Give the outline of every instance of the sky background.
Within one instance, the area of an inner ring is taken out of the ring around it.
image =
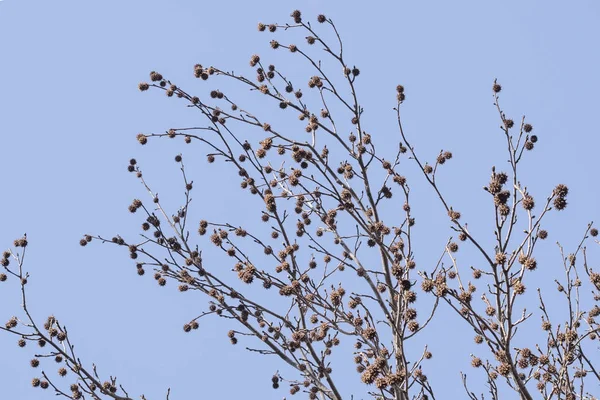
[[[200,331],[185,335],[180,327],[206,306],[202,296],[182,296],[171,286],[159,289],[150,276],[140,280],[126,251],[96,242],[84,249],[77,244],[83,233],[135,237],[140,220],[126,210],[133,197],[148,200],[137,180],[125,170],[131,157],[137,158],[149,180],[175,209],[183,192],[173,156],[181,151],[190,161],[190,173],[200,190],[195,193],[200,214],[231,216],[231,221],[252,222],[245,209],[232,206],[238,191],[223,169],[207,169],[203,149],[163,140],[141,147],[134,138],[138,132],[162,132],[170,128],[194,125],[201,117],[158,92],[139,93],[137,83],[148,80],[148,72],[155,69],[190,92],[205,94],[212,88],[193,79],[193,64],[213,65],[254,76],[247,63],[253,53],[271,57],[270,36],[256,30],[257,22],[290,22],[289,13],[297,7],[309,21],[322,12],[334,20],[344,40],[346,58],[362,70],[357,87],[374,137],[382,143],[396,144],[394,88],[400,82],[406,87],[407,100],[402,110],[406,131],[422,157],[432,161],[442,147],[455,153],[442,186],[469,224],[489,236],[490,204],[480,202],[492,165],[503,166],[506,159],[490,88],[496,77],[503,87],[501,97],[505,111],[517,122],[524,113],[540,139],[524,163],[523,182],[540,202],[558,182],[570,187],[568,210],[551,216],[548,227],[552,239],[541,245],[539,259],[560,272],[556,239],[568,247],[576,244],[589,221],[599,218],[597,174],[600,74],[600,4],[596,1],[473,1],[387,2],[262,1],[201,2],[176,0],[80,1],[49,1],[7,0],[0,2],[0,194],[0,249],[27,231],[29,242],[27,268],[33,274],[28,287],[32,312],[40,320],[53,313],[67,326],[84,363],[98,365],[100,373],[116,375],[134,398],[143,393],[150,399],[164,398],[167,387],[172,387],[171,399],[208,398],[251,398],[281,399],[288,389],[271,390],[270,377],[279,368],[267,359],[228,344],[227,325],[217,318],[202,320]],[[442,371],[449,359],[477,379],[464,344],[472,343],[472,334],[455,326],[456,317],[442,315],[423,340],[438,343],[429,366],[437,380],[434,385],[462,397],[458,370]],[[33,348],[17,349],[16,338],[0,334],[0,383],[3,398],[32,399],[53,397],[29,386],[31,378],[40,374],[28,366]],[[406,176],[415,176],[414,193],[420,199],[413,207],[421,228],[423,264],[436,260],[450,232],[443,210],[429,189],[418,180],[413,166],[407,164]],[[19,308],[15,282],[0,284],[0,321],[8,320]],[[345,379],[347,393],[362,393],[357,373]],[[291,58],[281,57],[281,69],[301,68]]]

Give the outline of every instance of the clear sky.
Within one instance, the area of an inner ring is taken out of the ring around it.
[[[140,93],[136,86],[154,69],[191,92],[208,90],[192,77],[193,65],[197,62],[253,75],[247,63],[252,53],[270,55],[269,36],[256,31],[257,22],[288,22],[290,12],[298,7],[309,20],[322,12],[335,21],[345,41],[346,56],[361,69],[359,92],[375,132],[395,144],[394,89],[399,82],[406,86],[407,99],[403,111],[407,132],[423,157],[432,160],[441,148],[453,150],[454,156],[443,187],[474,227],[490,208],[476,205],[493,164],[502,166],[506,159],[490,90],[495,77],[503,85],[502,100],[506,112],[517,121],[524,113],[541,139],[528,159],[524,182],[540,200],[558,183],[566,183],[571,190],[567,211],[551,216],[550,238],[543,249],[548,268],[561,269],[554,241],[573,246],[590,220],[599,219],[597,171],[599,141],[598,118],[600,83],[600,4],[596,1],[397,1],[393,2],[253,1],[129,0],[125,1],[5,0],[0,3],[0,240],[1,249],[26,232],[30,243],[27,267],[33,275],[29,287],[32,312],[41,320],[53,313],[66,324],[84,363],[96,363],[101,373],[117,375],[130,394],[160,399],[171,386],[171,399],[211,398],[250,398],[278,399],[290,394],[270,389],[270,377],[278,368],[268,359],[230,345],[225,334],[228,328],[220,319],[204,319],[198,332],[184,335],[181,326],[205,307],[204,298],[177,294],[174,285],[161,289],[149,277],[140,280],[126,252],[96,243],[83,249],[77,244],[83,233],[137,235],[138,219],[128,213],[127,206],[135,196],[147,200],[137,180],[125,171],[130,157],[138,158],[147,177],[166,193],[182,194],[174,154],[203,161],[190,174],[203,190],[196,192],[198,213],[228,213],[238,184],[225,185],[227,174],[217,176],[205,173],[204,150],[185,148],[181,142],[157,141],[141,148],[134,138],[138,132],[157,132],[193,124],[201,118],[157,92]],[[471,343],[473,334],[453,328],[455,317],[442,317],[423,339],[444,344],[435,350],[429,369],[439,363],[436,386],[462,397],[458,370],[439,371],[450,360],[477,379],[469,365],[469,351],[455,344]],[[31,378],[40,374],[28,366],[33,348],[17,349],[15,338],[0,334],[0,384],[3,399],[49,398],[53,395],[30,387]],[[431,235],[431,245],[422,245],[425,259],[439,255],[450,232],[442,208],[423,184],[415,184],[422,195],[415,210],[423,237]],[[8,320],[19,307],[14,285],[0,283],[0,321]],[[346,393],[359,392],[358,374],[348,376]],[[232,210],[232,218],[251,221],[240,208]],[[297,66],[282,61],[282,66],[292,70]]]

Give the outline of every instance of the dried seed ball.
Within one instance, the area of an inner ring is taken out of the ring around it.
[[[258,23],[258,27],[257,25],[258,31],[262,32],[265,31],[266,27],[266,25],[262,23]]]
[[[175,157],[175,161],[177,162],[181,162],[182,160],[182,156],[180,155],[176,155]]]
[[[35,358],[30,361],[30,363],[31,367],[36,368],[39,366],[39,360]]]
[[[60,369],[59,367],[58,374],[62,377],[66,376],[67,372],[66,368],[62,367]]]
[[[45,380],[40,382],[40,387],[43,389],[47,389],[49,387],[49,383]]]
[[[311,36],[307,36],[309,37],[306,37],[307,43],[311,45],[314,44],[316,40],[315,37]]]
[[[594,228],[593,227],[590,231],[590,235],[594,237],[596,237],[598,234],[598,229]]]
[[[534,143],[531,141],[526,141],[525,144],[525,149],[529,151],[533,149],[534,147]]]
[[[537,267],[537,261],[534,259],[536,258],[528,257],[523,264],[528,270],[535,270]]]
[[[527,123],[523,126],[523,130],[527,133],[531,132],[533,128],[532,125]]]
[[[22,348],[26,346],[26,343],[25,339],[20,339],[18,342],[18,346]]]
[[[563,184],[558,184],[554,190],[554,194],[561,197],[564,197],[568,195],[568,188],[567,186]]]
[[[505,172],[501,172],[497,174],[496,173],[496,178],[501,185],[503,185],[507,182],[508,178],[508,176]]]
[[[395,183],[402,185],[404,185],[406,182],[406,178],[403,176],[399,175],[395,175],[393,179]]]
[[[514,292],[519,295],[524,293],[526,289],[525,285],[520,282],[521,281],[515,281],[513,285]],[[559,290],[560,292],[560,289]]]
[[[155,71],[152,71],[150,74],[150,78],[153,82],[160,81],[163,79],[163,76],[159,73]]]
[[[496,263],[499,264],[504,264],[506,261],[507,257],[505,253],[496,253],[495,258]]]
[[[565,209],[567,205],[567,201],[563,198],[565,197],[556,197],[553,202],[554,206],[557,210],[561,210]]]
[[[522,205],[525,210],[530,210],[534,208],[535,204],[533,197],[529,195],[527,195],[523,198]]]
[[[502,89],[501,85],[496,83],[495,82],[493,86],[493,90],[495,93],[499,93]]]
[[[325,15],[321,14],[319,14],[317,18],[317,20],[319,23],[323,23],[326,22],[326,18]]]
[[[514,121],[511,119],[505,119],[504,122],[505,127],[509,129],[513,127],[514,125]]]
[[[143,134],[141,133],[136,136],[136,137],[139,143],[143,145],[145,145],[147,142],[147,137]]]
[[[458,211],[450,210],[449,212],[448,210],[448,215],[452,220],[456,220],[460,219],[460,213]]]
[[[185,292],[189,289],[188,285],[184,284],[178,286],[178,290],[181,292]]]
[[[272,33],[276,31],[277,27],[275,24],[271,24],[268,26],[269,32],[271,32]]]
[[[537,234],[538,237],[543,240],[547,238],[548,236],[548,232],[545,230],[540,230]]]
[[[149,84],[145,82],[142,82],[138,84],[138,89],[141,91],[145,91],[149,89]]]
[[[530,139],[528,139],[532,142],[530,143],[535,143],[539,140],[538,139],[537,135],[531,135]]]

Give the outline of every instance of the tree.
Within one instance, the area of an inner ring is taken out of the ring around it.
[[[425,162],[402,125],[401,113],[406,97],[403,85],[395,87],[396,138],[385,137],[368,123],[355,83],[361,78],[359,69],[345,59],[341,37],[331,19],[319,14],[314,26],[295,10],[288,25],[258,24],[259,32],[297,31],[307,44],[270,42],[272,48],[293,53],[304,70],[294,78],[254,54],[249,61],[257,76],[250,78],[213,66],[194,65],[195,78],[232,87],[227,90],[212,89],[206,99],[185,90],[153,70],[149,81],[138,84],[141,91],[153,89],[180,100],[203,116],[205,125],[137,135],[141,146],[159,139],[181,139],[185,144],[202,143],[208,163],[223,163],[223,174],[234,172],[244,193],[238,202],[264,222],[245,227],[205,210],[206,219],[190,219],[195,189],[182,154],[176,156],[185,192],[179,209],[166,207],[133,158],[127,169],[138,178],[149,195],[148,200],[133,199],[128,211],[143,218],[140,238],[85,234],[80,243],[100,242],[126,248],[141,277],[151,272],[160,287],[175,283],[180,292],[199,291],[208,301],[205,309],[182,327],[186,333],[199,328],[203,319],[216,316],[237,322],[237,327],[227,333],[232,344],[244,341],[249,351],[278,358],[281,371],[272,376],[273,388],[286,385],[292,395],[303,391],[310,398],[342,399],[352,395],[343,389],[346,378],[360,379],[372,397],[398,400],[439,398],[445,394],[430,377],[440,367],[426,362],[434,356],[428,347],[413,346],[432,321],[454,311],[453,321],[462,321],[472,329],[477,346],[471,358],[472,366],[479,369],[488,398],[498,399],[514,391],[523,399],[538,397],[563,399],[592,398],[598,375],[594,350],[598,329],[600,274],[587,264],[586,245],[599,232],[589,223],[577,248],[561,257],[565,276],[556,280],[556,288],[568,312],[559,315],[547,307],[542,291],[527,290],[538,278],[536,250],[549,235],[542,224],[552,212],[567,208],[568,187],[560,183],[538,204],[520,178],[521,165],[538,140],[532,125],[524,118],[516,122],[506,116],[498,100],[503,87],[494,81],[492,91],[509,166],[492,167],[489,183],[484,187],[493,215],[493,225],[485,232],[472,232],[460,214],[460,201],[451,201],[444,193],[442,171],[454,156],[442,149],[432,162]],[[68,389],[53,375],[43,373],[32,380],[33,387],[50,388],[66,398],[132,398],[116,378],[99,374],[94,365],[79,359],[66,328],[52,315],[43,323],[34,320],[27,308],[26,286],[29,275],[23,263],[28,239],[22,236],[3,254],[1,279],[20,282],[23,309],[19,317],[12,317],[2,329],[16,336],[21,347],[37,343],[42,353],[31,361],[32,368],[52,358],[59,364],[58,376],[76,376]],[[424,182],[430,190],[416,193],[420,196],[434,195],[445,212],[439,224],[451,232],[436,265],[421,265],[415,247],[416,233],[417,216],[413,215],[413,182]],[[534,338],[518,334],[533,324],[532,316],[543,321]],[[253,104],[239,104],[240,87],[252,91]],[[358,373],[356,377],[338,373],[352,360]],[[407,180],[404,165],[415,163],[419,173]],[[480,398],[461,374],[468,398]],[[465,259],[457,257],[458,247],[472,249]],[[201,193],[218,196],[218,187]],[[539,313],[526,310],[539,305]]]

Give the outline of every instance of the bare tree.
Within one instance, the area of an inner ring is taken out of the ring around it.
[[[272,378],[273,388],[288,384],[290,394],[306,393],[310,399],[347,399],[341,383],[351,377],[335,374],[340,365],[353,361],[360,378],[373,398],[402,400],[444,398],[444,393],[426,375],[437,366],[425,362],[433,356],[427,345],[416,353],[411,343],[438,313],[452,313],[473,330],[479,354],[472,356],[472,366],[482,370],[488,394],[475,394],[469,387],[466,374],[460,373],[469,399],[498,399],[513,390],[522,399],[592,399],[599,380],[597,351],[600,277],[587,263],[586,242],[599,233],[590,223],[576,249],[567,255],[560,246],[564,276],[556,280],[556,289],[569,310],[567,315],[555,315],[546,307],[542,290],[526,290],[537,267],[535,249],[548,235],[542,224],[551,211],[566,209],[568,188],[560,183],[538,204],[519,178],[520,164],[538,140],[526,118],[516,122],[506,116],[499,102],[500,84],[494,81],[492,93],[509,162],[504,173],[492,166],[490,181],[484,188],[493,207],[493,249],[467,227],[456,204],[452,204],[438,183],[439,172],[452,158],[451,151],[440,151],[433,162],[426,162],[411,144],[410,134],[403,128],[401,114],[406,89],[398,84],[394,111],[398,129],[396,139],[380,138],[365,121],[356,83],[361,71],[345,58],[342,40],[332,20],[319,14],[316,26],[304,21],[299,11],[293,11],[289,25],[258,24],[258,31],[298,33],[306,42],[302,46],[271,40],[271,48],[292,52],[308,84],[294,85],[288,75],[256,54],[249,59],[256,76],[248,77],[212,66],[194,65],[194,75],[202,81],[224,80],[236,85],[227,93],[214,88],[206,98],[187,92],[157,72],[150,73],[150,82],[138,84],[141,91],[153,89],[179,99],[202,115],[205,124],[136,136],[140,144],[168,138],[203,144],[208,163],[223,163],[220,175],[233,172],[246,196],[245,207],[258,213],[262,222],[243,227],[216,214],[200,221],[189,219],[194,186],[181,154],[176,157],[185,191],[178,210],[166,209],[134,158],[128,168],[144,186],[149,201],[133,200],[128,210],[144,217],[139,238],[85,234],[81,246],[97,241],[127,248],[140,276],[150,272],[160,287],[175,281],[180,292],[196,291],[208,301],[205,309],[182,327],[188,333],[198,328],[200,318],[215,316],[235,321],[239,327],[227,333],[233,345],[246,335],[249,351],[278,358],[293,374],[276,373]],[[41,353],[30,362],[34,368],[50,359],[59,364],[58,376],[72,374],[76,377],[68,389],[44,372],[32,380],[33,387],[52,388],[56,394],[72,399],[132,398],[113,376],[101,376],[94,365],[79,360],[65,326],[53,315],[40,324],[28,312],[26,291],[29,274],[23,267],[28,238],[22,237],[3,255],[0,281],[15,280],[21,285],[22,312],[0,329],[17,336],[19,347],[35,341]],[[418,267],[414,241],[411,187],[400,165],[415,162],[422,174],[413,178],[426,182],[447,213],[439,222],[449,227],[452,235],[440,250],[438,265]],[[231,273],[202,257],[205,246],[214,246],[230,260]],[[516,340],[521,325],[533,324],[532,318],[541,318],[541,334]],[[241,89],[250,90],[258,100],[245,106],[236,101]],[[459,244],[476,250],[475,260],[458,258]],[[284,124],[271,122],[276,109],[294,119]],[[210,190],[211,196],[219,196],[219,190]],[[539,307],[537,314],[525,309]],[[475,262],[484,267],[467,267]]]

